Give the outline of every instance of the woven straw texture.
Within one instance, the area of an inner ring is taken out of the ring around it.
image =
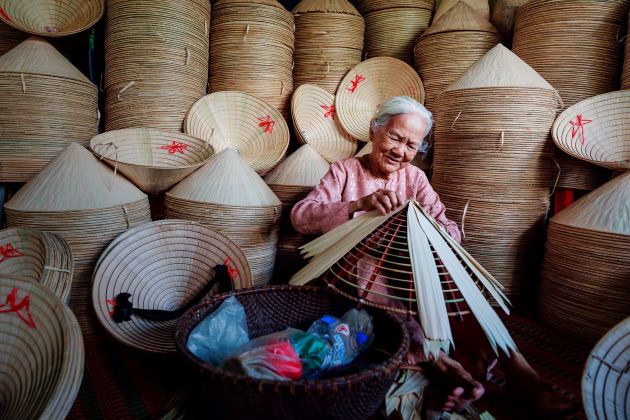
[[[465,249],[504,285],[508,296],[516,298],[529,289],[539,267],[544,237],[544,222],[549,204],[549,190],[552,183],[552,152],[549,131],[553,123],[558,105],[558,96],[551,86],[513,53],[499,44],[468,70],[440,96],[436,113],[435,148],[432,183],[446,207],[448,216],[459,223]]]
[[[6,302],[0,314],[0,338],[4,355],[0,361],[0,386],[3,391],[3,403],[0,409],[0,417],[4,419],[63,418],[68,414],[79,391],[83,374],[84,360],[84,348],[80,330],[74,315],[51,291],[37,283],[22,279],[16,279],[0,276],[0,298]]]
[[[28,38],[29,34],[25,33],[14,28],[6,24],[2,21],[0,21],[0,56],[12,49]]]
[[[273,107],[259,98],[241,92],[217,92],[206,96],[196,102],[187,115],[184,127],[186,133],[192,136],[206,140],[218,152],[228,148],[235,148],[249,165],[262,176],[268,172],[284,158],[289,145],[290,137],[288,127],[282,115]]]
[[[626,284],[630,274],[630,224],[627,216],[630,212],[630,172],[626,172],[582,198],[550,220],[539,298],[539,315],[542,321],[564,333],[593,343],[625,316],[630,305],[630,290]]]
[[[103,133],[93,138],[90,143],[91,148],[97,156],[104,160],[116,170],[123,174],[145,193],[157,194],[168,190],[206,162],[214,153],[214,149],[206,141],[193,137],[181,134],[164,132],[156,129],[136,128],[130,128]]]
[[[189,362],[193,370],[202,373],[196,384],[200,392],[196,400],[202,401],[204,413],[208,416],[227,419],[260,418],[262,413],[269,418],[296,419],[315,419],[330,418],[354,420],[369,418],[379,407],[400,366],[409,346],[409,336],[400,321],[388,314],[374,310],[370,311],[374,326],[375,340],[370,347],[381,351],[366,355],[375,364],[366,370],[320,380],[286,381],[261,380],[224,371],[202,362],[188,351],[186,343],[191,330],[206,316],[215,310],[229,294],[224,294],[203,301],[181,318],[177,327],[176,338],[178,350]],[[245,309],[250,336],[257,337],[283,330],[287,327],[306,329],[313,321],[326,314],[340,316],[354,305],[347,300],[332,296],[316,287],[268,286],[263,288],[242,291],[234,294]]]
[[[40,283],[54,293],[62,302],[67,303],[70,293],[74,264],[72,252],[67,242],[59,236],[48,232],[43,232],[26,228],[0,229],[0,276],[24,279]]]
[[[529,0],[493,0],[492,4],[491,21],[495,27],[499,30],[506,45],[511,45],[513,36],[515,19],[519,8]]]
[[[592,419],[627,419],[630,412],[630,375],[628,375],[628,366],[630,366],[630,318],[626,318],[609,331],[597,344],[588,357],[582,379],[582,397],[587,418]]]
[[[303,0],[292,11],[295,21],[295,49],[293,74],[295,87],[305,84],[313,84],[325,89],[334,95],[341,80],[349,70],[360,62],[363,48],[365,23],[358,11],[346,0],[340,0],[333,2],[326,0]]]
[[[270,282],[273,271],[281,212],[281,203],[265,183],[231,147],[214,156],[208,163],[181,182],[165,195],[166,217],[195,221],[224,234],[242,249],[248,260],[254,286]]]
[[[380,106],[389,98],[402,95],[411,97],[424,104],[424,90],[421,79],[412,67],[397,59],[385,57],[380,57],[367,60],[354,67],[341,82],[335,99],[336,113],[342,126],[353,138],[364,141],[369,141],[370,122]]]
[[[417,42],[414,49],[414,58],[415,68],[422,80],[426,95],[425,106],[432,111],[437,104],[438,96],[453,82],[500,41],[500,37],[496,29],[484,18],[465,2],[460,1],[451,6],[440,20],[434,23]]]
[[[290,96],[293,91],[293,76],[292,76],[295,28],[293,15],[282,7],[276,0],[260,0],[236,1],[230,0],[217,2],[213,9],[210,39],[210,92],[232,91],[244,92],[262,99],[278,110],[287,120],[290,116],[289,109]]]
[[[584,160],[612,170],[621,171],[630,170],[630,120],[628,116],[630,112],[630,91],[620,91],[601,95],[580,102],[570,107],[557,117],[552,130],[553,139],[557,146],[564,152],[576,158]]]
[[[623,43],[618,42],[626,32],[628,5],[626,1],[572,0],[533,0],[520,8],[515,22],[513,51],[537,71],[558,90],[566,107],[593,96],[617,90],[619,86],[623,49]],[[566,160],[558,183],[559,187],[582,189],[590,189],[594,182],[589,177],[597,177],[586,164],[574,159]],[[577,165],[577,169],[567,168],[566,165]],[[575,46],[579,47],[579,55],[575,55]]]
[[[630,40],[626,37],[625,45],[625,49],[623,69],[622,74],[621,85],[621,89],[630,89]],[[628,21],[630,24],[630,11],[628,17]]]
[[[181,132],[184,117],[191,106],[206,93],[208,75],[210,7],[209,2],[200,0],[110,0],[108,6],[105,39],[105,127],[107,131],[133,127],[155,128],[167,131]]]
[[[101,162],[87,150],[78,144],[71,144],[15,195],[5,206],[8,227],[25,227],[52,232],[64,238],[71,247],[74,258],[74,271],[70,306],[77,316],[85,334],[93,333],[96,322],[90,302],[90,280],[93,267],[98,257],[110,241],[129,228],[150,221],[150,212],[148,198],[130,182]]]
[[[293,94],[291,111],[294,128],[298,139],[301,144],[309,144],[330,163],[353,156],[356,152],[357,142],[344,130],[336,116],[335,101],[335,96],[318,86],[305,84],[299,87]]]
[[[105,0],[73,0],[69,1],[53,0],[30,0],[22,1],[0,0],[0,19],[6,23],[22,31],[37,35],[52,37],[62,37],[80,32],[94,25],[103,15],[105,8]]]
[[[433,23],[437,22],[437,21],[454,7],[460,3],[464,3],[475,11],[478,15],[482,17],[486,20],[490,20],[490,8],[488,0],[441,0],[433,17]]]
[[[146,224],[129,230],[114,240],[102,254],[94,270],[92,298],[95,310],[99,320],[109,334],[122,343],[138,350],[160,353],[175,353],[174,332],[176,321],[149,321],[133,315],[129,321],[116,324],[111,317],[112,305],[108,302],[121,293],[130,293],[133,307],[141,309],[176,310],[188,304],[215,275],[215,266],[225,264],[234,272],[233,282],[237,289],[252,287],[252,282],[248,264],[242,252],[236,245],[223,235],[193,222],[177,220],[164,220]]]
[[[0,108],[4,110],[0,115],[0,182],[27,182],[70,143],[76,142],[86,146],[92,137],[98,133],[98,120],[97,87],[92,83],[62,55],[43,38],[32,37],[0,57]]]

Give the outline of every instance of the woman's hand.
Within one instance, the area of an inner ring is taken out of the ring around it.
[[[377,209],[383,216],[398,208],[404,204],[403,200],[397,192],[391,190],[379,189],[373,193],[350,203],[349,210],[350,215],[358,211],[369,211],[375,209]]]

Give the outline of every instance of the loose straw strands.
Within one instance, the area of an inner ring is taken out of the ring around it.
[[[23,1],[17,2],[9,0],[0,0],[0,19],[6,23],[22,31],[37,35],[51,37],[62,37],[83,31],[94,25],[103,15],[105,8],[105,0],[77,0],[67,1],[53,0]]]
[[[208,76],[210,3],[193,0],[178,1],[172,0],[149,1],[145,0],[115,0],[108,3],[107,21],[105,39],[105,76],[104,81],[106,130],[140,127],[155,128],[167,131],[181,132],[183,119],[192,104],[206,93]]]
[[[98,135],[91,140],[90,146],[94,153],[116,170],[123,174],[144,192],[156,194],[168,190],[206,162],[214,153],[213,148],[204,140],[177,133],[168,133],[155,129],[131,128],[112,131]]]
[[[98,131],[98,118],[97,87],[86,78],[62,55],[43,38],[31,37],[0,57],[0,108],[4,110],[0,115],[0,125],[2,129],[0,136],[0,182],[26,182],[39,172],[70,143],[75,142],[85,145]]]

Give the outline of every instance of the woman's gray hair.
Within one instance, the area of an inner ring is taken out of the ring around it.
[[[431,112],[427,110],[424,106],[411,97],[405,96],[397,96],[389,99],[380,106],[376,114],[371,121],[371,126],[372,130],[375,130],[386,125],[390,120],[392,118],[398,115],[410,113],[415,113],[421,115],[425,120],[425,132],[420,140],[422,144],[419,150],[423,152],[428,149],[428,143],[423,141],[430,132],[433,125],[433,116]]]

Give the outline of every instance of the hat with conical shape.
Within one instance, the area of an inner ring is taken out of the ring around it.
[[[213,5],[231,4],[235,4],[242,3],[249,4],[264,5],[271,6],[285,10],[287,10],[276,0],[217,0]]]
[[[338,13],[349,14],[357,16],[361,16],[357,9],[347,0],[303,0],[297,4],[292,11],[293,14],[300,13],[322,12],[326,13]]]
[[[37,175],[21,188],[18,192],[6,205],[7,209],[18,211],[43,212],[68,211],[102,209],[142,200],[146,195],[122,176],[114,173],[112,169],[98,159],[83,147],[76,143],[72,143],[54,159]]]
[[[440,19],[436,21],[423,33],[422,37],[426,37],[433,34],[457,31],[476,31],[483,32],[498,33],[498,31],[487,18],[480,14],[465,1],[460,0],[451,7]]]
[[[93,83],[86,77],[45,39],[40,37],[33,36],[24,41],[14,48],[0,57],[0,73],[34,74],[59,77],[91,84]]]
[[[447,13],[449,11],[460,2],[465,3],[475,11],[482,17],[489,21],[490,19],[490,9],[488,0],[441,0],[439,5],[433,18],[433,22],[435,23],[442,19]]]
[[[309,145],[307,144],[302,146],[283,161],[265,177],[265,182],[269,185],[286,185],[311,187],[317,185],[330,168],[330,164]]]
[[[556,90],[532,68],[515,54],[501,44],[498,44],[493,48],[467,70],[461,77],[450,85],[446,90],[447,91],[481,88],[536,88],[554,91]]]
[[[626,172],[583,197],[553,217],[551,222],[577,228],[623,235],[630,235],[630,172]]]
[[[201,168],[185,179],[167,193],[167,195],[184,200],[235,206],[276,206],[281,204],[273,192],[262,179],[240,156],[238,151],[232,148],[226,148],[212,158]]]

